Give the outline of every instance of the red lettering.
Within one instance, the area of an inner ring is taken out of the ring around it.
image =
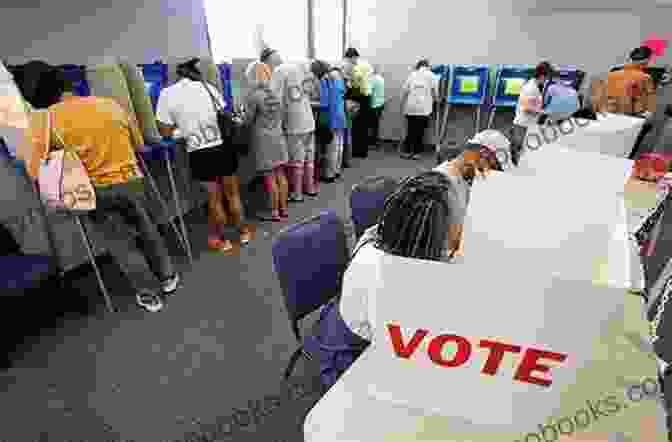
[[[505,352],[520,353],[522,349],[520,346],[511,345],[489,340],[481,340],[479,344],[480,348],[487,348],[490,350],[488,358],[481,372],[481,373],[489,375],[495,375],[500,367]]]
[[[551,385],[552,381],[549,375],[549,379],[545,379],[532,376],[532,372],[549,373],[550,367],[538,363],[540,359],[548,359],[560,362],[564,362],[568,355],[530,348],[526,350],[526,351],[514,377],[515,380],[519,381],[547,387]]]
[[[470,342],[466,339],[462,337],[454,335],[442,335],[434,338],[430,343],[428,350],[428,354],[433,362],[438,365],[445,367],[457,367],[462,365],[470,358],[472,351],[472,347]],[[455,342],[457,345],[457,352],[451,361],[443,358],[442,353],[443,347],[448,342]]]
[[[401,328],[397,325],[388,325],[388,329],[394,350],[398,357],[408,359],[411,357],[419,345],[424,338],[429,332],[423,329],[418,329],[411,340],[406,346],[403,342],[403,338],[401,334]]]

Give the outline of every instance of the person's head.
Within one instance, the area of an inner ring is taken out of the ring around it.
[[[316,79],[320,80],[329,72],[331,68],[329,64],[321,60],[314,60],[311,64],[310,68],[312,72]]]
[[[252,88],[264,87],[270,84],[272,75],[272,71],[269,65],[256,61],[249,64],[245,72],[245,76],[249,84]]]
[[[419,70],[423,68],[430,68],[430,64],[429,60],[425,59],[421,59],[416,63],[415,68],[417,70]]]
[[[503,171],[513,165],[517,166],[518,158],[513,158],[512,145],[509,139],[500,131],[488,129],[478,133],[465,144],[465,149],[462,155],[462,162],[463,170],[468,177],[472,177],[478,174],[486,175],[490,170]]]
[[[535,70],[534,77],[539,83],[543,83],[546,81],[551,79],[553,71],[552,65],[548,61],[543,61],[536,66]]]
[[[344,55],[344,59],[352,63],[356,63],[360,56],[360,55],[357,49],[351,47],[346,50],[346,51]]]
[[[195,81],[201,81],[203,77],[198,65],[200,62],[200,58],[193,58],[186,62],[180,63],[177,67],[177,74],[180,79],[186,78]]]
[[[645,65],[649,64],[650,61],[653,54],[653,51],[649,47],[643,46],[635,49],[629,54],[629,59],[632,64]]]
[[[464,221],[464,211],[451,180],[440,172],[431,171],[403,180],[398,189],[386,199],[383,212],[380,218],[377,231],[377,246],[388,253],[409,258],[436,260],[444,258],[447,252],[451,255],[459,248],[461,227]]]
[[[262,50],[259,61],[267,64],[273,68],[277,67],[283,63],[282,59],[277,51],[268,47]]]
[[[74,93],[74,88],[72,82],[67,79],[62,69],[56,67],[52,67],[40,75],[35,92],[35,96],[33,104],[35,108],[46,108],[61,101],[64,95]]]

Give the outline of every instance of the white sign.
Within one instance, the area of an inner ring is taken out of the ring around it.
[[[622,202],[612,187],[596,186],[587,196],[609,195],[597,203],[569,197],[577,188],[552,179],[498,174],[474,186],[465,227],[465,261],[457,265],[385,256],[379,267],[380,293],[376,295],[374,338],[371,357],[379,376],[371,381],[370,393],[379,398],[451,417],[462,418],[481,425],[511,425],[514,429],[533,427],[560,408],[562,392],[575,383],[576,371],[591,361],[594,346],[606,330],[608,321],[623,321],[623,284],[596,285],[593,265],[613,253],[615,262],[624,262],[627,249],[615,245],[617,226],[625,222]]]

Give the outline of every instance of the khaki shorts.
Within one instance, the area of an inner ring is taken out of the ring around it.
[[[295,135],[291,134],[286,135],[287,145],[290,163],[300,163],[314,161],[315,159],[315,145],[314,132]]]

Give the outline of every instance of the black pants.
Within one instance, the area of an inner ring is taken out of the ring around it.
[[[407,124],[406,147],[407,154],[419,154],[423,152],[425,134],[430,120],[429,116],[406,115]]]
[[[368,155],[370,136],[369,131],[371,123],[371,117],[370,96],[361,96],[352,98],[359,103],[360,108],[353,120],[352,137],[352,157],[366,158]]]
[[[112,256],[129,279],[132,286],[137,292],[144,289],[153,290],[158,286],[157,281],[166,280],[175,274],[173,263],[163,238],[160,234],[154,221],[150,216],[144,192],[144,184],[142,179],[138,181],[95,188],[97,207],[93,214],[93,218],[98,218],[107,228],[106,237],[110,239],[106,243]],[[114,219],[109,219],[105,216],[110,212],[118,213],[128,225],[136,229],[139,235],[138,241],[140,249],[151,271],[151,276],[143,269],[132,269],[127,265],[129,252],[128,230],[117,226]]]
[[[371,117],[370,140],[369,145],[372,146],[377,145],[379,140],[380,122],[384,109],[384,105],[371,110]]]
[[[648,120],[643,126],[636,140],[632,150],[629,156],[629,160],[636,160],[642,152],[641,146],[642,142],[648,133],[653,129],[653,126]]]

